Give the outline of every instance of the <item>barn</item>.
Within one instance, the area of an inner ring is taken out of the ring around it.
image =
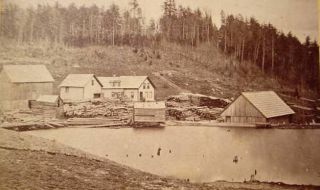
[[[66,102],[83,101],[101,97],[101,92],[102,84],[94,74],[69,74],[62,82],[59,86],[60,90],[60,96],[63,101]]]
[[[49,95],[53,93],[53,85],[54,79],[50,73],[44,65],[4,65],[2,70],[0,74],[0,109],[3,110],[26,109],[29,107],[29,101],[38,99],[37,98],[41,95],[45,94]]]
[[[225,122],[230,123],[250,123],[257,124],[261,123],[262,124],[266,123],[275,124],[285,124],[290,123],[291,117],[295,112],[273,91],[260,91],[256,92],[244,92],[229,105],[221,114],[221,115]]]
[[[151,80],[146,76],[119,76],[117,77],[98,77],[98,78],[101,82],[103,85],[102,89],[102,93],[104,98],[115,99],[122,99],[130,101],[155,101],[155,87]]]
[[[164,123],[166,119],[166,109],[165,102],[135,102],[134,105],[134,122],[147,123]]]

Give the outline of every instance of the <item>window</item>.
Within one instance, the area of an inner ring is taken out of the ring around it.
[[[69,87],[65,87],[65,93],[68,93],[69,91]]]
[[[147,85],[147,89],[150,89],[150,87],[148,83]]]
[[[99,93],[95,93],[94,96],[95,100],[96,98],[100,98],[101,96],[101,94]]]
[[[92,80],[92,86],[94,86],[94,80]]]
[[[134,99],[134,92],[131,92],[131,99]]]
[[[143,89],[146,89],[146,85],[144,83],[143,85]]]
[[[109,83],[113,86],[111,87],[120,87],[121,83],[120,81],[113,81]]]

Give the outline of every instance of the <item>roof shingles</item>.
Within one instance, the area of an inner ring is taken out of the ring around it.
[[[3,68],[3,72],[5,72],[9,78],[11,82],[16,83],[28,83],[47,82],[54,82],[54,80],[52,76],[48,70],[47,69],[45,65],[4,65]]]
[[[95,76],[94,74],[69,74],[62,82],[59,86],[60,87],[85,87],[88,82],[91,81],[92,78],[95,78],[101,86],[102,86],[100,82]]]
[[[243,92],[242,95],[258,109],[266,118],[270,118],[277,117],[285,115],[290,115],[295,113],[277,94],[273,91],[262,91],[258,92]]]
[[[103,88],[115,88],[120,89],[127,88],[134,89],[139,88],[144,81],[149,77],[146,76],[121,76],[117,77],[98,77],[98,78],[101,82],[103,86]],[[114,81],[115,82],[120,82],[120,86],[113,86],[110,84]]]

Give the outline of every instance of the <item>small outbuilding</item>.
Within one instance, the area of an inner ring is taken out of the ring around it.
[[[136,122],[143,123],[164,123],[166,120],[166,109],[165,102],[137,102],[135,103],[134,104],[134,115],[133,119],[136,124]]]
[[[36,100],[40,95],[47,94],[52,94],[53,90],[53,84],[54,80],[51,74],[47,69],[45,65],[4,65],[2,70],[0,74],[0,109],[4,110],[23,109],[28,109],[28,106],[32,100]]]
[[[40,105],[46,106],[59,107],[63,105],[63,101],[62,100],[59,96],[60,95],[42,95],[35,101]]]
[[[295,113],[274,91],[260,91],[258,92],[244,92],[229,105],[221,114],[225,122],[230,123],[242,123],[265,124],[269,123],[272,124],[285,124],[290,123],[292,115]]]
[[[63,102],[61,98],[57,95],[42,95],[35,101],[31,101],[30,103],[30,107],[33,112],[44,116],[42,117],[50,118],[54,118],[60,115],[63,110]]]
[[[60,90],[60,96],[63,101],[66,102],[83,101],[101,97],[101,92],[102,84],[94,74],[69,74],[62,82],[59,86]]]

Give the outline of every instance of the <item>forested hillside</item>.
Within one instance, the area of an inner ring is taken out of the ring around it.
[[[117,3],[106,8],[95,6],[88,7],[82,6],[78,7],[74,4],[64,7],[58,3],[51,5],[39,5],[35,7],[23,8],[9,2],[1,7],[0,22],[0,38],[4,47],[8,43],[20,46],[39,46],[51,48],[61,47],[66,48],[86,48],[92,46],[117,46],[117,50],[122,51],[121,47],[132,47],[137,54],[138,49],[148,49],[152,52],[162,52],[162,55],[155,53],[153,59],[165,59],[166,51],[172,51],[172,47],[179,50],[169,57],[175,56],[175,58],[166,62],[171,70],[181,70],[188,64],[193,64],[193,68],[206,69],[212,73],[222,73],[230,78],[240,75],[250,77],[252,73],[260,75],[271,80],[276,80],[286,86],[302,91],[317,91],[319,86],[319,48],[316,41],[311,41],[308,36],[304,42],[299,41],[292,33],[284,34],[272,25],[259,23],[255,18],[245,18],[240,15],[227,15],[222,10],[220,14],[222,25],[218,28],[212,21],[212,15],[199,9],[193,10],[182,5],[176,5],[174,0],[164,0],[163,5],[163,16],[158,20],[148,20],[142,16],[143,11],[140,7],[138,0],[131,0],[127,10],[121,10]],[[148,61],[149,66],[156,70],[164,67],[154,63],[145,53],[137,64]],[[124,61],[123,71],[126,66]],[[215,59],[209,57],[213,55]],[[172,80],[176,80],[173,76]]]

